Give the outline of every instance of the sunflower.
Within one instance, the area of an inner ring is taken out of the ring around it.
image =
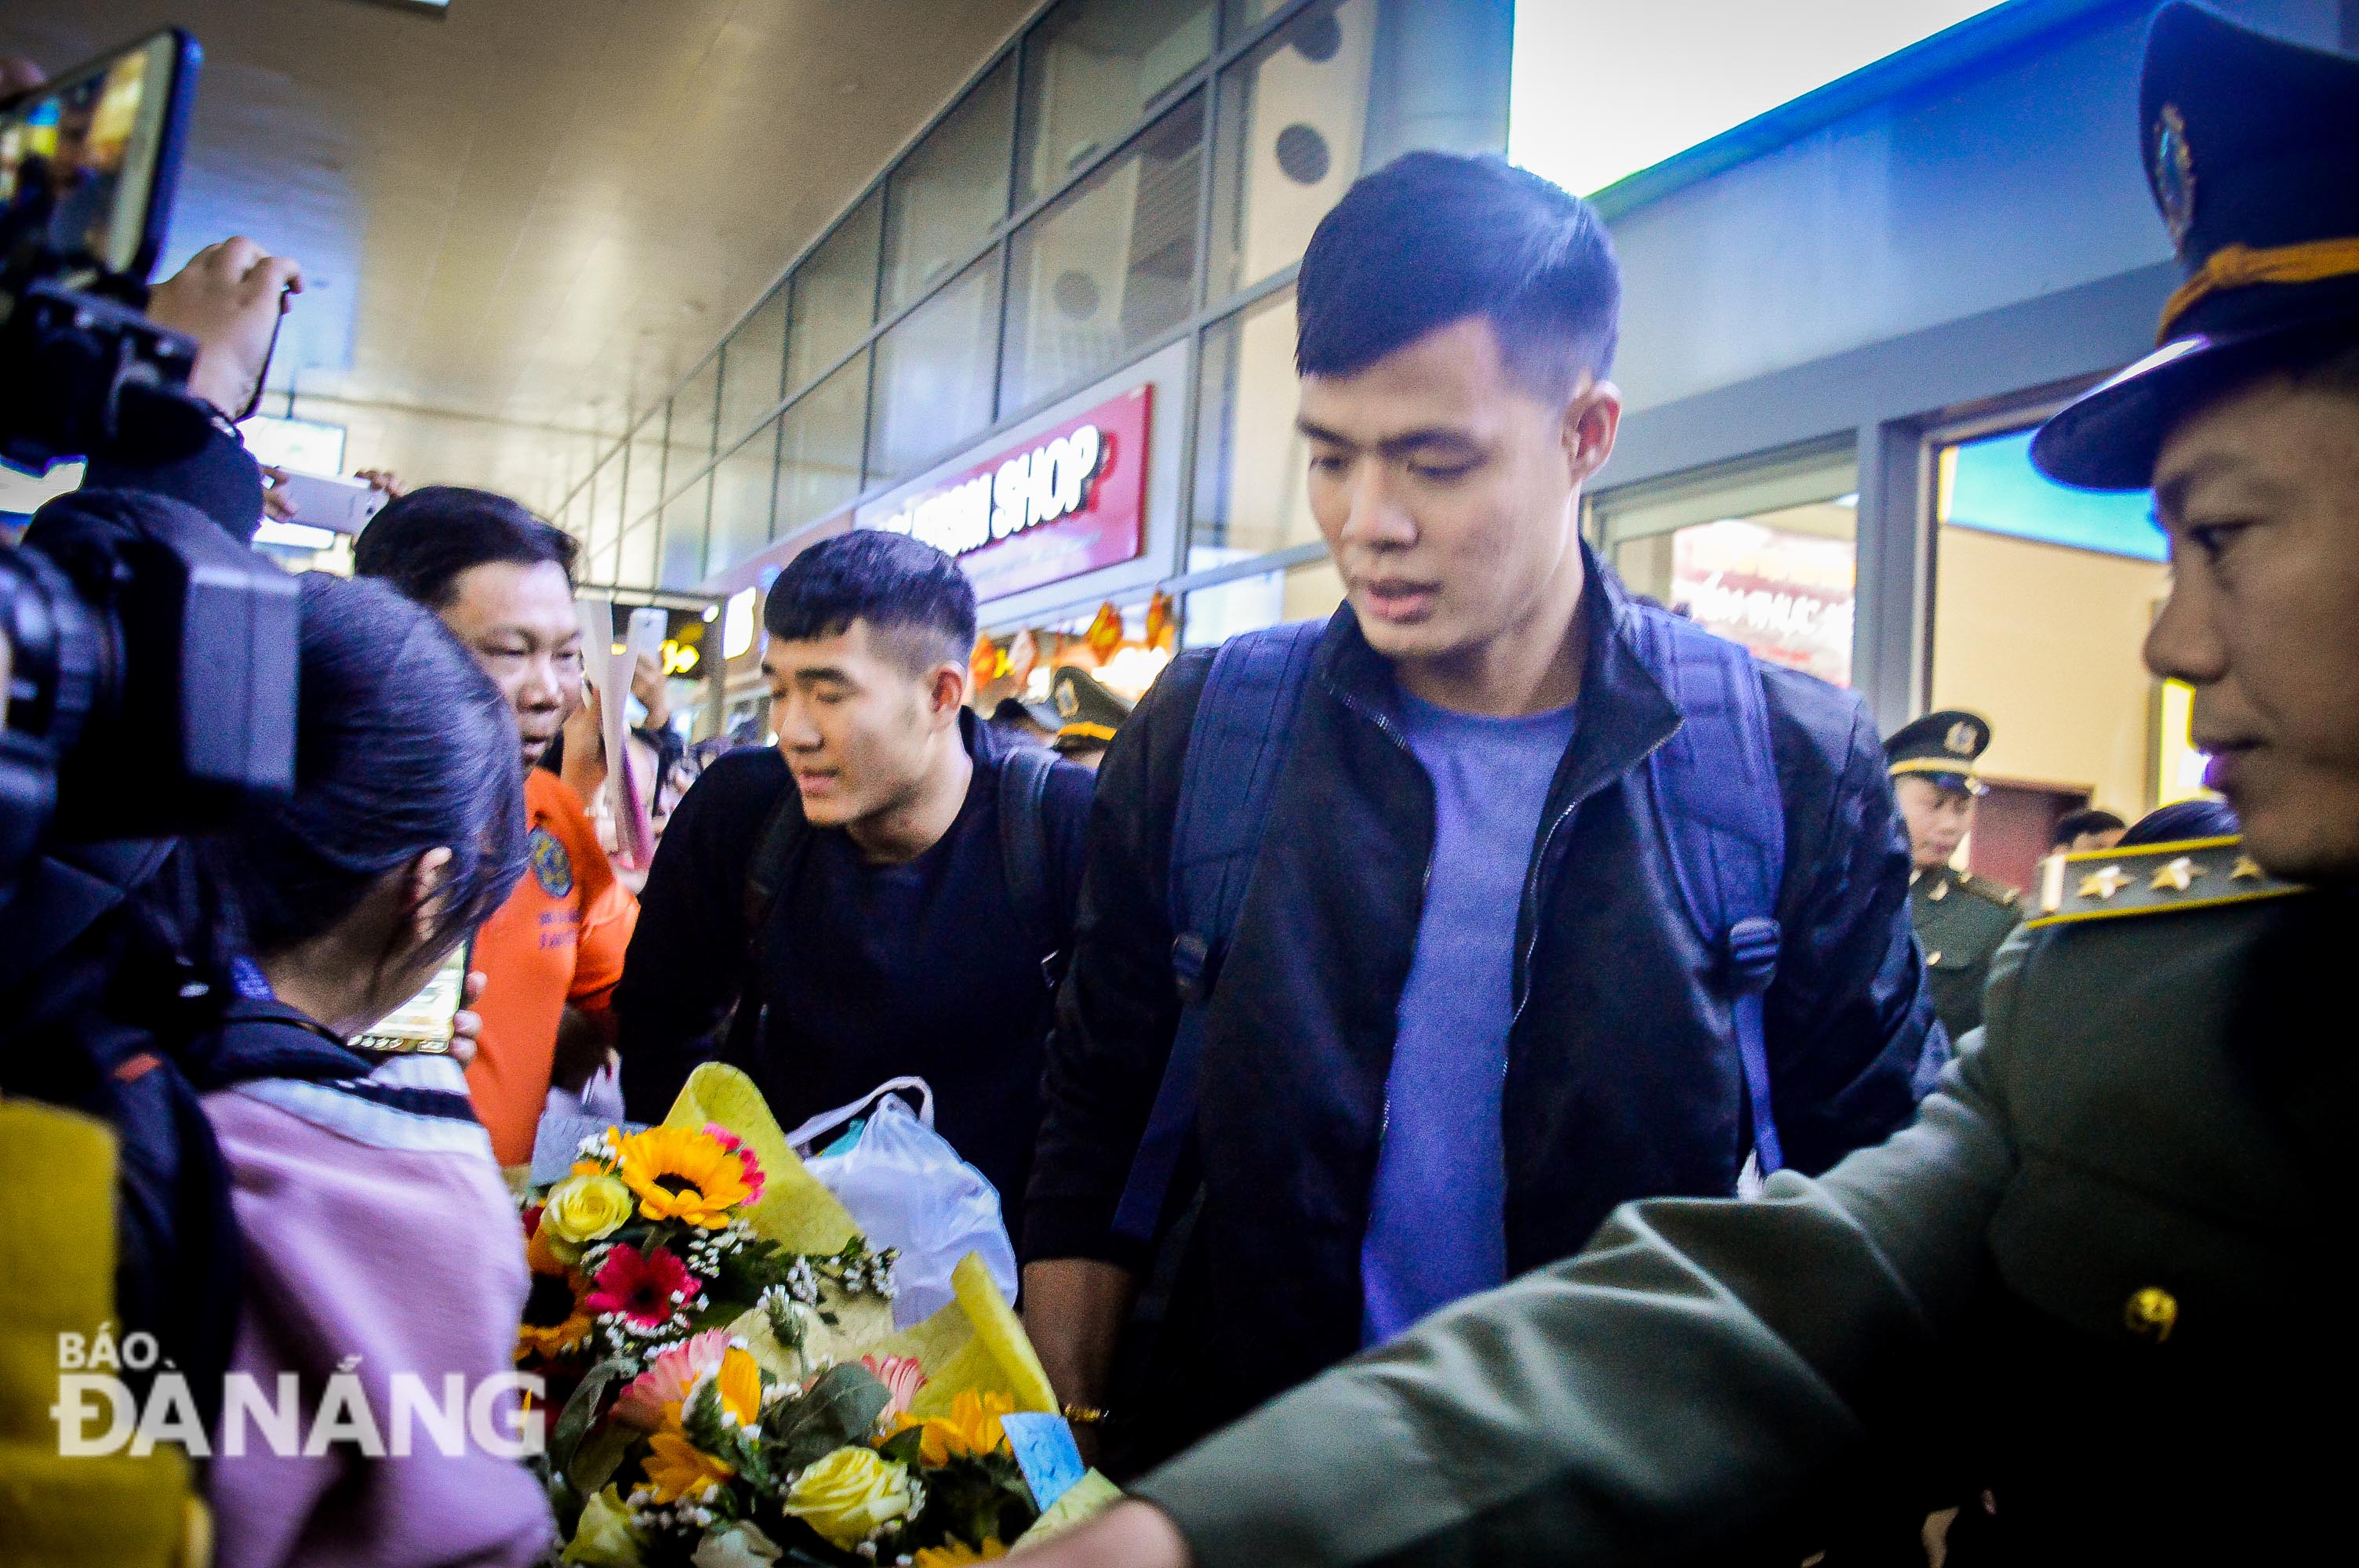
[[[537,1233],[527,1245],[527,1259],[530,1271],[530,1286],[515,1350],[516,1360],[554,1360],[586,1346],[595,1324],[585,1300],[590,1282],[559,1259]]]
[[[915,1568],[964,1568],[968,1565],[1000,1560],[1007,1556],[1007,1549],[995,1538],[986,1538],[979,1548],[953,1539],[941,1547],[919,1549],[914,1555]]]
[[[747,1162],[704,1131],[659,1125],[622,1140],[619,1153],[620,1174],[640,1200],[640,1213],[649,1220],[676,1219],[705,1228],[719,1228],[730,1223],[731,1210],[750,1201],[755,1194],[747,1180]]]
[[[896,1431],[913,1425],[923,1427],[919,1454],[923,1465],[938,1467],[961,1455],[985,1456],[998,1450],[1006,1440],[1001,1417],[1015,1411],[1013,1395],[995,1392],[980,1394],[970,1389],[957,1394],[948,1415],[919,1419],[904,1414],[897,1418]]]

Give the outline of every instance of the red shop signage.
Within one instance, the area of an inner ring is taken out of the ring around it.
[[[1145,550],[1146,480],[1152,384],[1141,385],[908,496],[876,526],[921,538],[955,557],[973,582],[979,600],[988,600],[1135,558]]]

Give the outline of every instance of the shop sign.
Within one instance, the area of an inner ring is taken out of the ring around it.
[[[919,537],[955,557],[973,581],[979,600],[988,600],[1135,558],[1145,549],[1146,468],[1152,385],[1142,385],[907,496],[877,526]]]
[[[1744,520],[1728,519],[1680,529],[1674,536],[1670,603],[1709,630],[1745,645],[1760,656],[1846,687],[1850,681],[1856,565],[1854,544],[1849,539],[1787,531]]]

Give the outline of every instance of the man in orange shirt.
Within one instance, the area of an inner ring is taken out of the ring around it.
[[[526,770],[530,867],[506,902],[477,932],[472,968],[487,978],[481,999],[482,1033],[468,1076],[474,1105],[504,1167],[528,1164],[538,1122],[550,1086],[576,1088],[609,1056],[614,1033],[608,1004],[637,914],[636,900],[618,883],[580,799],[556,775],[536,766],[582,697],[583,662],[571,573],[576,543],[511,500],[482,491],[436,485],[388,503],[355,541],[356,573],[382,578],[436,613],[507,696],[516,719]]]

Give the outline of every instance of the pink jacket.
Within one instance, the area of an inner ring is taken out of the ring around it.
[[[331,1378],[350,1362],[387,1457],[371,1458],[350,1441],[312,1457],[276,1454],[256,1421],[243,1422],[244,1456],[228,1454],[234,1422],[226,1408],[210,1473],[220,1568],[407,1568],[413,1564],[531,1564],[554,1537],[542,1489],[518,1461],[483,1449],[470,1422],[461,1453],[446,1454],[433,1425],[447,1400],[446,1376],[461,1375],[467,1402],[484,1381],[513,1372],[513,1349],[527,1284],[516,1217],[482,1128],[466,1110],[464,1078],[447,1059],[407,1056],[348,1085],[260,1079],[206,1097],[205,1107],[232,1170],[245,1272],[230,1394],[244,1373],[268,1403],[287,1371],[299,1379],[302,1436],[311,1437]],[[409,1455],[396,1457],[397,1380],[438,1408],[409,1422]],[[511,1437],[516,1398],[502,1395],[494,1431]]]

